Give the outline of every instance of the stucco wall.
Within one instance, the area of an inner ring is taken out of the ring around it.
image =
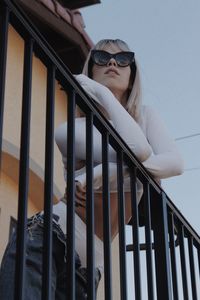
[[[0,250],[0,256],[8,237],[9,227],[9,215],[16,218],[17,214],[18,185],[19,167],[20,139],[22,99],[23,68],[24,42],[11,26],[9,28],[8,51],[6,77],[5,102],[4,111],[2,169],[0,192],[1,192],[0,205],[1,211],[0,222],[4,222],[4,229],[1,235]],[[45,130],[46,100],[46,81],[47,72],[46,68],[37,57],[33,56],[32,88],[31,127],[30,152],[30,171],[29,194],[29,216],[43,208],[43,190],[44,168]],[[56,145],[54,146],[54,169],[55,197],[59,198],[62,194],[64,190],[64,183],[61,156]],[[66,119],[67,110],[66,106],[67,96],[60,88],[59,84],[56,81],[55,104],[55,127]]]
[[[3,144],[2,167],[0,187],[0,261],[9,237],[10,216],[17,218],[18,185],[19,169],[20,130],[21,122],[22,94],[23,68],[23,63],[24,45],[23,41],[11,26],[9,30],[8,52],[6,80],[5,102],[3,136]],[[33,58],[33,77],[31,119],[30,159],[28,213],[29,216],[42,209],[43,205],[43,193],[45,130],[46,98],[46,81],[47,71],[45,67],[35,55]],[[59,198],[62,194],[65,186],[63,176],[63,168],[60,154],[56,145],[54,146],[54,171],[55,197]],[[59,84],[56,82],[55,109],[55,127],[59,124],[66,120],[67,109],[66,104],[67,99],[66,95],[60,88]],[[119,277],[118,250],[118,239],[114,240],[112,253],[113,269],[113,299],[119,299],[119,285],[117,284]],[[103,292],[104,279],[102,278],[98,292],[98,299],[104,299],[104,290]]]

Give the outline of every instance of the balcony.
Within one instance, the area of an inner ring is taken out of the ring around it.
[[[84,91],[76,81],[70,71],[48,43],[33,25],[28,16],[21,11],[16,4],[9,0],[1,0],[0,5],[0,46],[0,137],[2,153],[2,173],[8,172],[13,176],[12,180],[18,177],[17,185],[18,189],[17,218],[17,237],[16,278],[15,300],[23,300],[26,241],[25,234],[28,210],[30,205],[29,198],[38,198],[37,189],[41,189],[39,194],[44,193],[44,199],[33,205],[39,209],[42,202],[45,215],[45,221],[43,267],[43,278],[42,299],[51,299],[51,278],[50,267],[52,263],[51,255],[52,243],[51,229],[52,225],[52,206],[53,200],[59,197],[59,190],[63,190],[60,181],[53,190],[54,183],[59,175],[54,167],[56,165],[60,173],[59,164],[55,157],[53,140],[56,111],[60,109],[63,120],[66,114],[57,105],[58,95],[62,94],[62,102],[66,107],[66,112],[68,124],[68,135],[67,194],[68,204],[67,217],[68,221],[67,232],[68,240],[67,251],[68,255],[67,268],[68,299],[75,299],[75,250],[74,241],[75,219],[74,186],[75,154],[74,136],[75,132],[75,105],[85,113],[87,122],[86,135],[87,155],[86,160],[87,182],[87,199],[93,199],[93,154],[92,139],[94,126],[99,131],[102,137],[103,191],[104,254],[104,285],[99,299],[114,299],[114,288],[119,287],[118,299],[128,299],[128,281],[133,282],[129,287],[137,300],[143,299],[142,291],[145,282],[147,299],[169,300],[174,299],[189,299],[190,294],[193,299],[198,299],[198,293],[200,265],[200,237],[187,221],[164,191],[153,179],[127,146],[123,140],[100,112],[93,101]],[[113,148],[117,156],[118,201],[119,243],[119,268],[117,284],[113,284],[112,258],[110,230],[110,202],[108,178],[109,169],[108,154],[109,145]],[[86,208],[87,222],[87,247],[88,299],[94,299],[94,208],[93,201],[87,200]],[[130,175],[132,214],[132,227],[133,245],[126,245],[124,197],[123,182],[123,165],[128,167]],[[11,33],[16,39],[16,33],[20,41],[22,58],[20,65],[21,69],[16,72],[9,62],[13,62],[9,56],[12,49],[9,45]],[[32,119],[36,105],[40,105],[35,99],[41,95],[34,87],[35,81],[39,82],[34,69],[35,64],[41,72],[46,84],[40,91],[45,99],[46,110],[42,111],[45,105],[41,105],[41,116],[38,110],[36,117]],[[8,112],[18,94],[18,87],[12,95],[8,86],[15,84],[11,77],[15,74],[15,81],[19,81],[22,72],[22,81],[21,104],[16,102],[13,109],[15,117],[10,120]],[[37,165],[40,155],[29,146],[39,143],[39,139],[44,145],[43,149],[44,167],[42,171]],[[133,278],[127,278],[126,254],[129,250],[133,256]],[[142,183],[144,192],[142,201],[139,208],[136,201],[137,187],[137,178]],[[13,139],[17,131],[16,121],[18,117],[18,112],[21,117],[19,143],[19,153],[14,151],[17,147],[17,142]],[[7,135],[12,139],[5,141],[4,136],[7,131],[6,122],[14,119],[13,128]],[[14,178],[14,165],[18,161],[18,170]],[[43,118],[45,125],[38,127],[40,123],[39,117]],[[141,230],[144,230],[144,243],[141,242]],[[16,143],[14,148],[9,153],[9,145]],[[6,187],[9,181],[5,175],[5,181],[1,178]],[[141,268],[141,261],[145,260],[145,268]]]

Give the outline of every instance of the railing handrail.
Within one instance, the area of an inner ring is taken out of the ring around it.
[[[145,178],[155,189],[159,194],[164,193],[167,199],[167,204],[168,206],[176,216],[176,217],[180,219],[183,224],[192,235],[198,244],[200,245],[200,237],[194,229],[189,223],[180,211],[175,205],[163,189],[158,184],[154,179],[148,172],[142,164],[137,158],[118,133],[104,116],[98,109],[95,103],[92,99],[84,90],[76,80],[67,67],[58,56],[54,50],[42,36],[35,26],[33,25],[23,12],[18,5],[10,0],[3,0],[9,8],[13,14],[17,17],[19,21],[23,24],[24,30],[29,32],[39,46],[44,50],[51,61],[55,65],[57,70],[66,78],[69,84],[75,89],[77,94],[81,97],[81,101],[83,101],[86,105],[94,114],[94,125],[103,127],[109,134],[110,142],[114,148],[117,144],[125,154],[125,161],[129,164],[135,163],[133,164]],[[15,22],[11,17],[11,24]]]
[[[168,195],[167,197],[167,205],[175,215],[182,223],[187,230],[193,237],[193,239],[194,237],[196,241],[200,246],[200,237],[193,227],[190,224],[183,215],[180,211],[175,205],[169,197]]]

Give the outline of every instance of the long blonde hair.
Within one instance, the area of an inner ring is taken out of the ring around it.
[[[135,67],[135,71],[133,83],[132,87],[131,87],[125,108],[134,119],[138,122],[140,118],[142,101],[141,98],[141,91],[140,78],[139,74],[138,65],[136,61],[134,61]],[[119,39],[114,39],[116,40],[110,39],[102,39],[92,48],[98,50],[102,50],[106,47],[104,46],[115,44],[120,50],[125,51],[131,51],[128,45],[123,41]],[[82,73],[90,77],[92,77],[90,70],[91,58],[91,51],[90,51],[84,65]]]

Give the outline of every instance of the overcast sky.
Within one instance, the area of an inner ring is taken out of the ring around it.
[[[198,233],[200,234],[200,196],[199,192],[200,182],[200,84],[200,37],[199,33],[200,23],[200,0],[167,0],[163,1],[157,0],[146,1],[142,0],[102,0],[100,4],[85,8],[81,10],[86,26],[86,31],[92,39],[94,43],[103,38],[120,38],[126,41],[135,53],[140,66],[143,89],[143,103],[153,105],[159,112],[163,118],[172,135],[176,139],[182,137],[192,136],[176,141],[185,161],[185,173],[180,176],[165,180],[162,183],[165,190],[175,204]],[[130,230],[127,230],[127,240],[130,239]],[[127,267],[129,274],[132,279],[131,269]],[[129,290],[129,299],[134,298]],[[130,255],[127,262],[130,263]]]

